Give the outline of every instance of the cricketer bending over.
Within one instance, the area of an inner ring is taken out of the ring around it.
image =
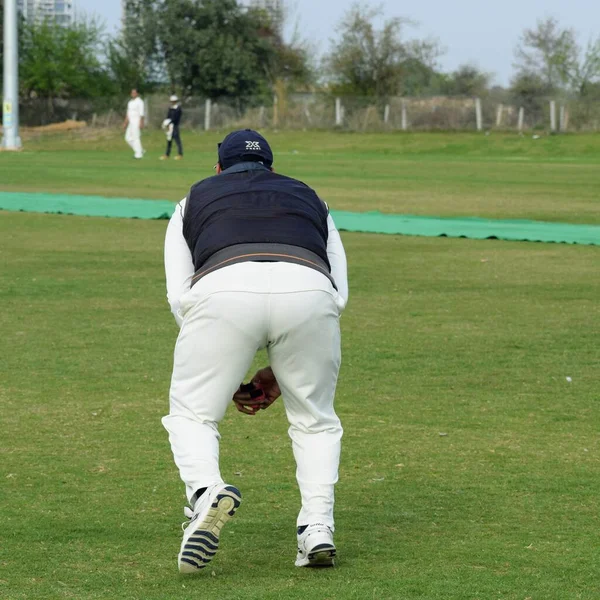
[[[239,410],[251,414],[269,405],[282,393],[296,466],[302,505],[297,520],[297,566],[331,566],[336,552],[334,541],[334,485],[338,479],[342,428],[333,406],[341,358],[339,317],[348,299],[346,258],[342,242],[326,204],[304,183],[272,172],[273,155],[267,141],[253,130],[231,132],[218,147],[217,175],[194,184],[187,197],[178,204],[166,230],[165,261],[168,300],[180,330],[175,347],[169,413],[163,420],[191,508],[184,509],[191,521],[184,532],[178,563],[180,572],[196,573],[210,562],[218,549],[220,529],[235,513],[242,499],[237,487],[225,483],[219,470],[219,424],[233,398]],[[249,385],[240,386],[257,351],[267,349],[270,366],[260,370]]]

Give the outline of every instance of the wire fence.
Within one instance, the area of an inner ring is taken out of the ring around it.
[[[600,102],[569,98],[532,98],[521,104],[492,97],[472,98],[465,97],[389,98],[384,100],[362,97],[336,97],[325,94],[292,94],[285,98],[274,98],[268,102],[255,98],[233,100],[229,98],[211,99],[193,97],[182,100],[183,115],[182,127],[187,129],[222,130],[243,127],[289,129],[333,129],[351,131],[397,131],[456,130],[473,131],[494,129],[512,131],[542,130],[559,132],[600,130]],[[125,117],[127,98],[94,98],[90,99],[30,99],[20,103],[20,123],[23,128],[42,127],[67,121],[85,122],[87,126],[99,128],[112,128],[122,123]],[[168,99],[161,95],[145,97],[147,114],[146,123],[149,128],[159,128],[168,110]]]

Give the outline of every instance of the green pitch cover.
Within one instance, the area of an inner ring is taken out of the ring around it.
[[[520,241],[532,241],[592,245],[600,245],[600,226],[594,225],[556,223],[521,220],[499,220],[476,218],[450,218],[389,214],[374,212],[358,213],[331,210],[338,229],[348,231],[437,237],[441,236],[477,239],[498,239]],[[174,209],[175,203],[168,201],[51,194],[31,193],[0,193],[0,210],[108,217],[150,219],[169,219]]]
[[[153,219],[170,218],[175,206],[174,202],[120,198],[107,198],[99,196],[70,195],[35,193],[16,193],[0,192],[0,209],[13,211],[17,211],[90,216]]]

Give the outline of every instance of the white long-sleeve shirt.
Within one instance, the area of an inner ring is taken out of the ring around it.
[[[177,206],[169,222],[166,233],[164,255],[167,292],[167,300],[178,324],[181,325],[181,318],[179,314],[180,303],[183,295],[190,290],[192,278],[195,272],[192,255],[183,234],[183,217],[186,201],[185,197]],[[331,269],[331,274],[335,282],[341,303],[341,310],[345,307],[349,294],[347,274],[347,262],[342,240],[331,215],[328,215],[327,220],[328,231],[327,254]]]
[[[128,101],[127,108],[127,114],[128,122],[134,126],[139,126],[141,120],[145,115],[145,105],[143,100],[139,96],[135,98]]]

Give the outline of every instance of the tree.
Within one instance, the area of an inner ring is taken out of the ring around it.
[[[405,42],[402,38],[403,28],[410,22],[401,18],[387,19],[380,30],[375,29],[374,20],[381,15],[381,11],[355,3],[348,12],[339,27],[340,37],[325,60],[325,67],[330,79],[331,88],[335,93],[377,97],[382,98],[403,93],[403,81],[410,81],[410,74],[415,82],[424,76],[428,78],[433,70],[433,65],[440,52],[436,42]]]
[[[143,92],[148,91],[152,84],[150,75],[145,65],[138,60],[139,57],[134,48],[133,49],[122,36],[118,38],[109,40],[106,46],[106,66],[109,77],[114,87],[115,94],[127,94],[133,87]]]
[[[124,19],[122,32],[118,38],[110,42],[107,49],[107,55],[111,72],[117,83],[120,91],[124,92],[134,87],[144,90],[153,82],[159,80],[164,74],[164,59],[160,56],[158,39],[160,27],[159,16],[163,0],[124,0]]]
[[[300,37],[299,30],[297,22],[289,42],[285,40],[283,32],[286,22],[290,18],[291,12],[288,4],[282,0],[278,2],[264,2],[260,4],[255,4],[252,9],[261,23],[260,36],[268,40],[273,47],[272,61],[267,67],[269,81],[273,87],[283,86],[287,88],[308,87],[316,80],[317,69],[311,57],[316,55],[309,42]]]
[[[407,43],[407,56],[402,65],[402,77],[400,93],[406,96],[418,96],[439,93],[441,83],[443,76],[438,70],[437,60],[443,52],[438,41],[429,39],[430,40],[414,40]]]
[[[289,42],[285,41],[283,33],[285,23],[289,15],[289,10],[284,1],[273,3],[265,2],[264,5],[256,4],[251,8],[261,24],[259,35],[270,43],[274,51],[271,58],[271,63],[266,66],[268,79],[272,87],[290,87],[309,86],[315,81],[317,69],[311,59],[311,48],[309,43],[301,38],[297,26]]]
[[[224,96],[246,98],[264,95],[268,90],[268,67],[273,61],[274,49],[268,39],[260,35],[262,24],[255,11],[244,11],[235,0],[170,0],[162,5],[160,15],[159,47],[164,57],[167,76],[172,87],[182,89],[186,93],[193,93],[213,98]]]
[[[585,96],[594,95],[597,88],[600,83],[600,37],[593,42],[589,42],[581,59],[578,63],[571,77],[571,83],[574,90],[581,96]]]
[[[447,77],[442,88],[444,93],[448,95],[476,97],[485,95],[489,88],[491,75],[481,71],[474,65],[467,64],[461,66]]]
[[[517,76],[522,78],[526,75],[540,79],[550,94],[563,89],[569,89],[580,94],[584,93],[586,86],[600,79],[600,37],[594,42],[590,42],[584,52],[578,42],[576,32],[572,29],[562,29],[556,19],[549,18],[538,22],[536,28],[525,30],[515,51],[516,59]]]
[[[542,21],[538,21],[536,28],[525,30],[515,51],[517,61],[516,65],[519,72],[534,74],[541,78],[549,89],[557,89],[566,84],[577,63],[577,45],[574,31],[570,29],[561,29],[556,19],[550,17]]]
[[[539,74],[523,72],[515,77],[511,82],[510,93],[515,104],[524,108],[527,114],[533,113],[535,115],[541,114],[544,105],[552,90],[548,81]]]
[[[20,84],[22,93],[26,96],[34,95],[46,98],[62,98],[73,97],[88,98],[105,94],[110,90],[111,84],[99,58],[102,52],[102,29],[93,21],[79,21],[68,26],[61,26],[49,21],[37,22],[26,22],[23,26],[19,62]]]

